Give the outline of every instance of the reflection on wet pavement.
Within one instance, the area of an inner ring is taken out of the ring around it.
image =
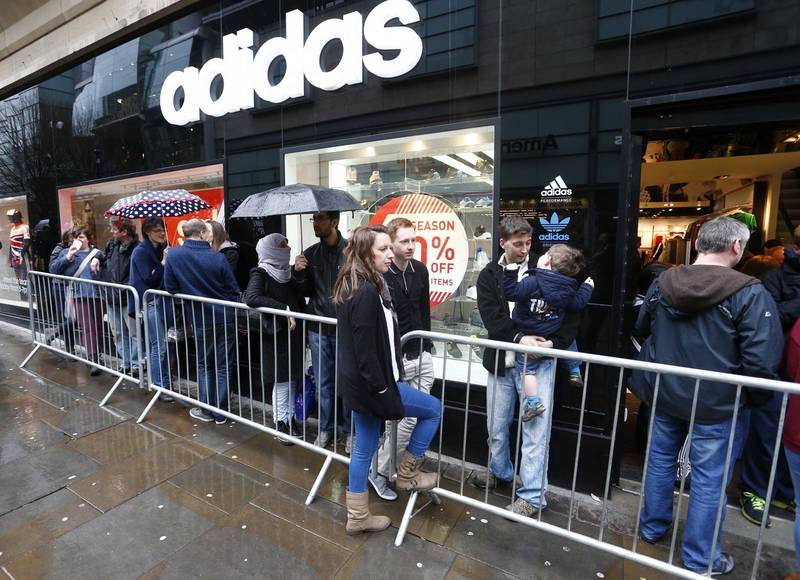
[[[47,351],[36,356],[28,371],[0,374],[0,564],[13,578],[143,578],[147,579],[222,578],[398,578],[507,580],[511,578],[625,578],[654,580],[666,577],[653,570],[450,501],[425,506],[429,497],[421,494],[402,547],[392,545],[409,495],[402,493],[396,502],[384,502],[370,494],[371,511],[390,516],[394,527],[380,534],[352,536],[345,534],[347,466],[333,461],[313,504],[304,504],[324,458],[303,448],[281,446],[275,437],[231,421],[224,425],[197,423],[180,403],[157,403],[142,425],[134,422],[152,395],[130,384],[119,388],[105,410],[96,405],[114,379],[107,374],[92,380],[83,365],[67,363]],[[761,577],[778,579],[790,570],[791,551],[770,545],[765,546]],[[24,358],[30,345],[7,337],[5,350],[0,350],[0,370]],[[630,547],[629,520],[617,516],[604,538],[609,542]],[[572,526],[576,532],[597,537],[595,514],[579,505]],[[568,506],[555,497],[542,521],[565,527]],[[747,561],[752,542],[726,542],[736,557]],[[665,560],[669,547],[640,545],[639,550]],[[505,506],[508,490],[488,495],[491,504]],[[483,498],[483,493],[467,484],[462,491],[470,497]],[[750,577],[743,565],[731,577]],[[442,479],[443,488],[458,489],[452,480]]]

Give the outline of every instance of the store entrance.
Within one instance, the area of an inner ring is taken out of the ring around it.
[[[654,279],[667,269],[692,262],[695,257],[694,244],[699,228],[705,221],[720,216],[730,216],[747,224],[752,233],[747,250],[737,269],[758,278],[783,263],[784,248],[795,244],[792,233],[800,222],[800,124],[793,125],[683,129],[652,132],[644,135],[640,173],[639,202],[636,237],[638,264],[633,292],[634,324],[645,293]],[[622,444],[621,485],[632,484],[641,480],[649,414],[634,394],[628,390],[625,403],[627,411]],[[635,353],[641,340],[633,330],[630,352]]]

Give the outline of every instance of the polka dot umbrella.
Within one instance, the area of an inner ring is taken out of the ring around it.
[[[175,190],[151,191],[143,191],[135,195],[122,198],[113,204],[105,213],[105,217],[116,216],[131,219],[138,219],[150,217],[177,217],[200,210],[209,209],[211,206],[201,198],[183,189]]]

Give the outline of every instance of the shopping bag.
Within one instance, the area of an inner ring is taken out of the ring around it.
[[[297,390],[295,397],[295,418],[299,421],[304,421],[311,415],[316,407],[315,383],[313,371],[310,367],[305,377],[302,388]]]

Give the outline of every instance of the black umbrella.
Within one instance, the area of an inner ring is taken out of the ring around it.
[[[322,186],[297,183],[290,185],[282,186],[251,195],[244,200],[232,214],[230,218],[248,218],[252,219],[272,216],[301,214],[325,211],[352,211],[364,209],[352,196],[344,191]]]

